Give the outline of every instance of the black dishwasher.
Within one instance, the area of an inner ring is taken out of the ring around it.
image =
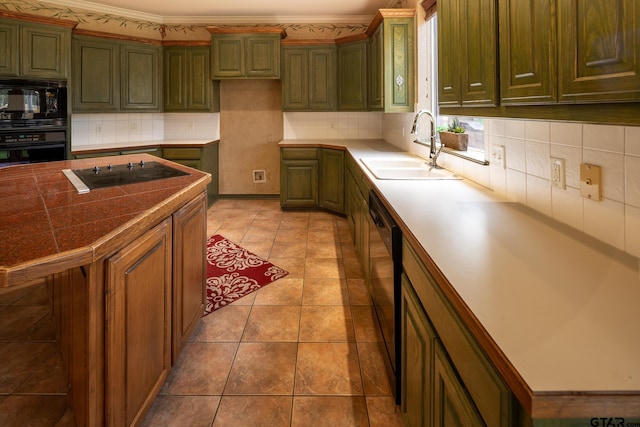
[[[397,405],[401,400],[400,339],[401,335],[400,326],[402,255],[402,235],[400,229],[373,190],[369,194],[369,212],[372,223],[370,230],[370,290],[375,310],[390,363],[390,369],[389,376]]]

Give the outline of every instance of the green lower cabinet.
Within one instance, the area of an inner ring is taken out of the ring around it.
[[[320,167],[319,178],[319,203],[321,207],[340,213],[345,213],[345,200],[344,196],[345,190],[344,182],[345,176],[344,155],[344,151],[340,150],[326,149],[321,149],[319,167]]]
[[[436,336],[434,331],[427,318],[406,276],[402,275],[402,282],[401,321],[402,341],[402,370],[401,374],[402,390],[402,397],[401,410],[406,427],[418,427],[433,426],[433,409],[432,411],[434,353]]]
[[[339,213],[345,213],[344,178],[344,152],[340,150],[311,147],[309,148],[281,148],[281,169],[280,198],[282,208],[304,208],[311,209],[321,207]]]
[[[433,426],[438,427],[481,427],[485,426],[472,401],[465,389],[458,379],[455,372],[448,359],[445,351],[440,343],[436,342],[435,351],[434,382],[434,421]]]
[[[200,170],[211,174],[212,180],[207,187],[207,192],[208,206],[211,206],[219,197],[219,146],[217,142],[213,142],[200,147],[162,147],[162,157],[185,166]]]

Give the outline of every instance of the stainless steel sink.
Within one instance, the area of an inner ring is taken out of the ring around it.
[[[445,169],[431,167],[424,159],[416,157],[406,156],[407,157],[371,158],[361,158],[360,160],[365,166],[377,179],[390,180],[449,180],[462,179],[461,177]]]

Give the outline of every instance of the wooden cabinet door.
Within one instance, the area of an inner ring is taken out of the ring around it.
[[[438,2],[438,23],[437,27],[438,37],[438,105],[446,107],[453,107],[461,105],[461,69],[462,56],[460,43],[459,4],[459,0],[442,0]]]
[[[383,40],[384,26],[380,25],[371,36],[369,40],[368,51],[368,94],[367,99],[369,110],[382,110],[384,107],[384,83],[383,79],[384,57],[384,47]]]
[[[367,109],[367,51],[366,40],[363,40],[338,46],[338,109],[343,110],[362,111]]]
[[[283,160],[281,167],[281,206],[285,208],[310,208],[317,207],[319,202],[318,191],[318,160]]]
[[[320,206],[339,213],[344,213],[345,209],[344,202],[344,151],[332,149],[320,149],[319,196],[319,202]]]
[[[446,353],[440,344],[436,341],[435,350],[434,383],[434,427],[484,427],[485,425],[467,392],[459,381],[453,368],[448,360]]]
[[[460,0],[458,23],[461,39],[458,48],[463,56],[461,64],[461,79],[460,83],[462,106],[497,106],[497,70],[496,66],[497,42],[496,0]]]
[[[0,75],[12,77],[18,76],[19,70],[19,36],[18,25],[8,22],[0,21]]]
[[[556,12],[555,3],[550,0],[499,0],[499,11],[500,89],[500,103],[504,105],[515,105],[533,103],[538,104],[557,103],[556,34]]]
[[[324,48],[317,47],[309,48],[309,109],[316,111],[330,111],[335,110],[336,86],[336,53],[335,48],[328,47]]]
[[[221,35],[212,35],[212,46],[211,69],[213,79],[224,78],[236,78],[245,76],[245,60],[244,37],[241,35],[232,35],[225,34]]]
[[[245,48],[245,76],[249,78],[272,78],[276,79],[280,78],[280,47],[279,45],[280,35],[247,35],[244,42]]]
[[[70,30],[53,28],[48,26],[33,24],[26,24],[21,26],[21,62],[20,66],[21,70],[21,76],[31,78],[54,78],[67,79],[70,44]]]
[[[640,13],[640,5],[637,0],[560,0],[558,4],[559,72],[559,93],[561,102],[595,102],[636,101],[640,100]]]
[[[284,47],[282,50],[282,107],[283,111],[300,111],[309,109],[309,52],[307,48],[301,47]]]
[[[414,55],[414,22],[413,18],[390,18],[384,20],[384,70],[383,74],[384,84],[384,112],[412,112],[414,108],[415,66]]]
[[[101,112],[118,111],[120,103],[120,87],[119,54],[118,45],[111,41],[104,41],[97,38],[79,38],[74,38],[72,43],[73,53],[73,87],[72,108],[74,112]]]
[[[164,53],[164,71],[163,75],[164,83],[164,102],[163,106],[165,111],[183,111],[187,109],[187,93],[186,89],[187,75],[187,59],[186,50],[181,48],[165,48]]]
[[[202,194],[179,210],[173,216],[173,227],[174,263],[172,300],[173,298],[172,341],[172,364],[176,362],[182,349],[193,332],[204,311],[206,271],[206,196]]]
[[[152,46],[137,44],[123,44],[121,47],[121,71],[122,75],[121,82],[121,110],[125,111],[129,110],[140,111],[160,111],[160,48]]]
[[[171,310],[172,252],[171,219],[168,219],[140,237],[106,261],[106,368],[106,410],[107,426],[130,426],[140,423],[168,375],[171,365]]]
[[[190,111],[211,111],[212,107],[212,84],[210,76],[210,48],[191,47],[186,49],[186,73],[187,79],[185,80],[187,95],[187,103],[186,108]]]
[[[403,274],[402,281],[401,324],[401,369],[402,399],[401,408],[405,425],[409,427],[433,426],[433,379],[435,340],[435,333],[407,277]]]

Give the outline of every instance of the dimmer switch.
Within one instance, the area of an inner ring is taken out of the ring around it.
[[[586,198],[596,201],[600,201],[602,197],[601,168],[599,166],[588,164],[581,164],[580,169],[580,183],[581,195]]]

